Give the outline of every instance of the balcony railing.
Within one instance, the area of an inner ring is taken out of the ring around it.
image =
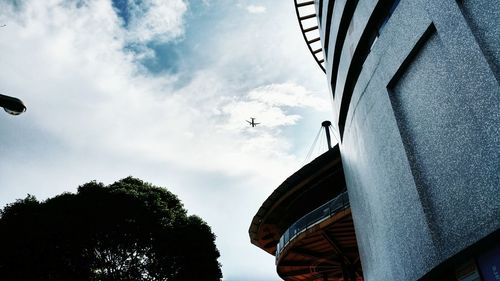
[[[347,191],[345,191],[336,197],[304,216],[298,220],[287,229],[281,237],[277,246],[276,253],[276,260],[278,260],[282,251],[287,245],[290,242],[301,233],[305,231],[309,228],[331,217],[340,211],[345,209],[345,208],[349,207],[349,200]]]

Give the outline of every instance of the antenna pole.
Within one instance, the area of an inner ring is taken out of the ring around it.
[[[331,140],[330,132],[329,127],[331,126],[331,122],[329,121],[323,121],[322,124],[323,128],[324,127],[326,135],[328,147],[328,150],[332,149]]]

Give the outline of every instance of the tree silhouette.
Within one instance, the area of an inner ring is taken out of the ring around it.
[[[153,186],[138,179],[129,177],[107,186],[101,183],[91,182],[80,186],[76,194],[65,193],[41,202],[29,195],[24,199],[8,205],[0,212],[0,280],[21,280],[25,281],[38,280],[97,280],[101,281],[116,280],[166,280],[170,281],[221,280],[222,275],[218,261],[219,253],[214,243],[215,237],[210,228],[202,219],[196,216],[188,216],[182,204],[176,196],[165,189]]]

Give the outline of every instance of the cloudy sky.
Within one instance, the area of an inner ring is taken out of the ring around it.
[[[28,194],[44,199],[66,191],[76,191],[77,186],[93,179],[108,184],[130,175],[167,188],[179,196],[190,213],[198,214],[210,224],[216,234],[225,281],[278,280],[272,256],[250,244],[247,230],[252,218],[264,200],[288,176],[302,165],[322,121],[331,117],[331,104],[324,76],[310,55],[299,31],[292,1],[218,0],[0,0],[0,38],[0,93],[21,98],[28,107],[27,113],[16,117],[0,113],[0,207]],[[262,124],[252,129],[245,121],[253,116]]]

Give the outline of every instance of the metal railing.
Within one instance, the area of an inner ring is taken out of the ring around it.
[[[322,46],[320,40],[320,36],[318,22],[316,18],[317,15],[315,11],[315,1],[303,0],[294,0],[296,12],[302,34],[307,45],[309,50],[313,56],[315,60],[323,72],[326,73],[324,65],[325,60]],[[319,7],[320,10],[323,7]]]
[[[347,191],[345,191],[336,197],[319,207],[304,216],[298,220],[287,229],[281,237],[277,246],[276,253],[276,261],[278,260],[280,255],[282,251],[287,245],[291,241],[301,233],[313,226],[329,218],[349,206],[349,200]]]

